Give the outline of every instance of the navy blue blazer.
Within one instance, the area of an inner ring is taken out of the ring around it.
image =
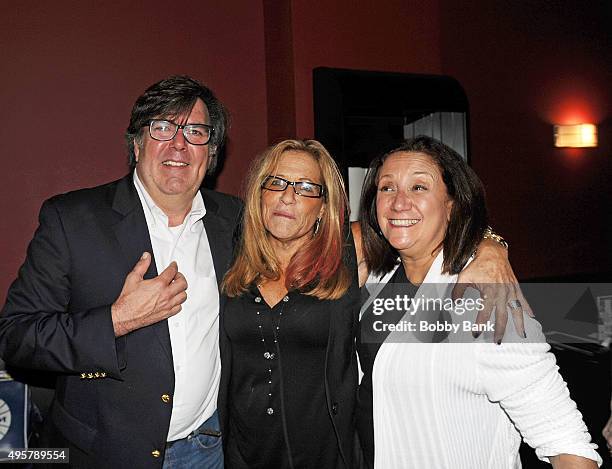
[[[55,395],[49,413],[45,444],[55,447],[69,447],[71,466],[92,468],[125,467],[161,467],[169,425],[174,387],[173,360],[167,321],[162,321],[115,339],[110,309],[122,288],[125,278],[145,250],[153,254],[144,213],[130,174],[122,179],[105,185],[56,196],[46,201],[41,208],[38,228],[29,246],[26,259],[9,291],[0,321],[0,356],[10,365],[30,369],[51,371],[57,374]],[[217,279],[220,283],[232,259],[232,242],[242,207],[240,199],[202,188],[206,211],[203,221],[210,244]],[[153,261],[144,278],[156,277],[157,271]]]

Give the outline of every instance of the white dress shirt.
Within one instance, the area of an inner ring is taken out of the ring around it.
[[[198,192],[182,225],[169,228],[168,218],[155,203],[134,171],[134,181],[144,212],[150,236],[157,272],[161,273],[172,261],[176,261],[180,272],[184,275],[188,283],[187,298],[178,314],[168,318],[168,322],[173,358],[175,384],[170,425],[167,442],[183,438],[196,429],[215,412],[220,376],[220,363],[218,341],[219,294],[210,246],[202,219],[206,212],[202,194]]]

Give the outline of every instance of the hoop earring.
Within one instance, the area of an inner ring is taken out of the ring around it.
[[[318,232],[320,227],[321,219],[322,218],[318,217],[315,222],[314,227],[313,236],[317,235]]]

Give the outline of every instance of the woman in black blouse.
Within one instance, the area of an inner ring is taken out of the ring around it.
[[[225,301],[220,320],[220,340],[222,372],[218,406],[221,422],[227,468],[352,468],[364,463],[359,454],[355,459],[355,411],[357,388],[357,372],[355,342],[360,304],[358,271],[364,282],[368,268],[356,259],[362,259],[360,230],[353,224],[357,255],[351,232],[347,228],[348,204],[342,178],[334,161],[322,145],[314,140],[286,140],[269,148],[253,163],[246,184],[245,207],[241,237],[234,262],[223,282]],[[509,285],[516,281],[502,248],[488,245],[471,266],[472,272],[464,277],[464,283],[477,283],[483,273]],[[363,420],[360,427],[369,425]]]
[[[347,200],[341,176],[332,158],[322,145],[315,141],[286,140],[270,148],[254,163],[248,179],[242,237],[235,261],[224,281],[224,291],[228,298],[221,319],[221,349],[222,371],[219,405],[224,435],[226,468],[353,468],[354,412],[357,384],[357,370],[354,343],[359,307],[359,295],[355,252],[346,229]]]

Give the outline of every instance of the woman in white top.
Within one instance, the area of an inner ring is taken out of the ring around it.
[[[472,308],[447,308],[451,290],[458,274],[468,262],[487,226],[487,216],[482,183],[461,157],[448,147],[428,137],[417,137],[374,161],[363,189],[361,223],[364,256],[371,273],[380,275],[393,271],[400,257],[399,269],[415,300],[422,298],[419,306],[414,300],[399,323],[399,331],[390,333],[365,368],[371,369],[374,431],[374,467],[382,469],[405,468],[521,468],[518,452],[521,437],[536,450],[537,455],[557,468],[595,468],[601,461],[580,414],[572,400],[536,321],[525,317],[526,337],[508,329],[502,345],[492,343],[493,332],[484,333],[475,341],[470,328],[479,310],[479,297],[472,297]],[[442,336],[420,331],[422,321],[432,326],[455,324],[459,328]],[[433,315],[428,309],[427,299],[439,298],[444,306]],[[380,311],[396,308],[399,303],[374,303]]]

